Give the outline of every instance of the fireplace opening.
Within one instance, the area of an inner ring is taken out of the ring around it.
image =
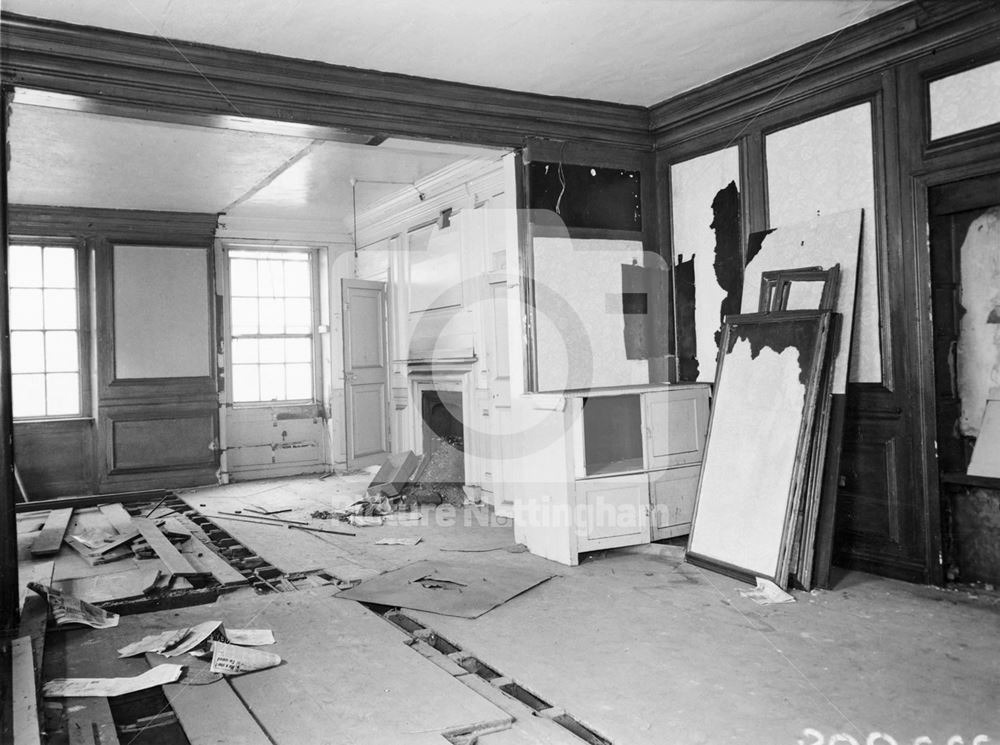
[[[423,390],[421,398],[423,445],[426,466],[422,471],[419,479],[423,484],[452,485],[459,488],[465,483],[464,460],[464,430],[462,406],[462,395],[461,391]]]

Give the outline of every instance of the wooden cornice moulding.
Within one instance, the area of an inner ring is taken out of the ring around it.
[[[685,142],[727,126],[750,120],[764,110],[782,106],[926,54],[1000,30],[1000,7],[982,0],[961,3],[932,1],[908,4],[723,77],[655,105],[650,110],[650,128],[658,149]]]
[[[216,214],[44,206],[24,205],[9,205],[8,210],[8,230],[11,235],[52,237],[65,236],[81,237],[100,236],[114,242],[147,242],[166,245],[186,244],[210,246],[213,239],[218,218]]]
[[[122,109],[121,115],[135,116],[141,108],[146,117],[174,121],[181,117],[216,116],[259,119],[335,128],[374,135],[412,136],[476,144],[518,147],[528,135],[616,144],[641,149],[650,148],[649,111],[644,107],[512,91],[404,75],[386,73],[264,54],[38,19],[3,12],[2,58],[0,68],[4,84],[86,97]]]

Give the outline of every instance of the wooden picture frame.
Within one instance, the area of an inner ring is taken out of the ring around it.
[[[808,459],[829,342],[832,317],[831,310],[804,310],[727,316],[724,326],[707,442],[687,551],[687,561],[750,582],[761,576],[786,589],[796,521],[809,474]]]

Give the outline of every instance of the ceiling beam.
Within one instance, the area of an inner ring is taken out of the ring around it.
[[[348,131],[342,128],[304,124],[292,121],[281,121],[222,114],[213,114],[196,111],[182,111],[174,109],[154,109],[146,105],[120,101],[108,100],[21,87],[16,89],[14,100],[17,104],[82,113],[158,122],[301,138],[311,141],[319,140],[362,145],[379,145],[385,138],[375,135]]]
[[[217,117],[287,123],[333,129],[365,136],[401,136],[502,147],[519,147],[526,136],[620,145],[641,150],[651,150],[648,110],[642,107],[534,94],[359,69],[32,18],[4,13],[0,70],[4,84],[79,97],[131,117],[144,112],[146,117],[169,122],[185,116]]]

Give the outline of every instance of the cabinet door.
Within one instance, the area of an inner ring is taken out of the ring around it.
[[[577,550],[581,552],[647,543],[650,537],[649,516],[649,487],[647,474],[639,474],[577,481],[575,485],[576,496]]]
[[[707,430],[709,409],[707,386],[686,386],[682,388],[651,392],[643,395],[646,439],[646,469],[651,470],[667,468],[701,462]]]
[[[648,474],[651,506],[651,540],[657,540],[689,534],[701,466],[697,464]]]

